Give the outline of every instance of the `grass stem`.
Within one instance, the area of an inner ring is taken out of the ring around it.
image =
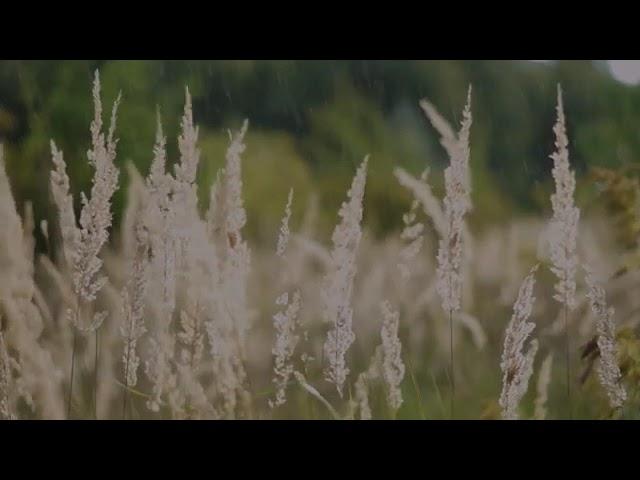
[[[98,394],[97,396],[98,384],[98,375],[99,353],[99,333],[97,328],[95,331],[95,348],[94,371],[94,419],[97,420],[98,418],[98,406],[97,402]]]
[[[450,407],[450,415],[451,419],[455,419],[455,367],[454,363],[453,340],[453,319],[452,312],[450,309],[449,313],[450,347],[450,382],[451,386]]]
[[[67,405],[67,418],[70,419],[71,417],[71,410],[73,391],[74,376],[75,366],[75,359],[77,347],[77,332],[74,326],[73,329],[73,341],[71,361],[70,382],[68,394]]]
[[[563,308],[564,312],[565,334],[565,351],[566,373],[566,383],[567,397],[569,412],[569,419],[572,419],[573,412],[572,409],[571,384],[571,376],[570,353],[570,337],[569,333],[568,310],[567,304],[565,301]]]

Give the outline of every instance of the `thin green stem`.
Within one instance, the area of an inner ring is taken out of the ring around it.
[[[570,337],[569,332],[568,313],[568,309],[566,301],[563,308],[564,312],[565,334],[565,350],[566,372],[566,382],[567,396],[569,411],[569,418],[572,419],[572,413],[571,382],[571,376],[570,353]]]
[[[123,393],[123,400],[122,419],[125,420],[126,420],[126,413],[128,394],[128,390],[124,389],[126,390]]]
[[[451,390],[450,405],[451,419],[454,419],[455,415],[455,371],[453,345],[453,324],[452,311],[449,309],[450,350],[450,378]]]
[[[71,361],[70,383],[69,387],[67,403],[67,419],[70,419],[71,414],[71,410],[73,390],[74,377],[75,365],[75,359],[77,347],[77,333],[75,327],[71,327],[73,328],[73,341]]]
[[[128,387],[128,379],[129,359],[130,349],[128,341],[126,344],[126,357],[124,377],[124,384]],[[128,396],[128,389],[129,388],[125,388],[123,392],[123,400],[122,419],[126,421],[126,411]]]
[[[442,418],[446,418],[446,407],[444,399],[440,388],[434,374],[431,369],[429,372],[432,384],[437,396],[439,406],[442,414]]]
[[[70,419],[71,413],[71,409],[73,392],[73,388],[75,368],[75,361],[77,346],[77,330],[75,326],[79,321],[80,309],[80,304],[77,299],[77,304],[75,313],[75,317],[72,319],[71,326],[73,333],[72,353],[71,360],[70,382],[68,395],[67,406],[67,419]]]
[[[410,360],[409,356],[405,356],[405,361],[408,367],[409,372],[416,395],[417,400],[418,404],[418,409],[421,416],[422,420],[425,420],[426,418],[423,408],[422,401],[421,393],[417,383],[413,369]]]
[[[98,384],[98,373],[99,351],[99,333],[97,328],[95,331],[95,348],[94,371],[94,417],[96,421],[99,418],[97,413],[98,409],[97,401],[98,395],[97,396]]]

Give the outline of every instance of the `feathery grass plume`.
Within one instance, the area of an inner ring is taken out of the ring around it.
[[[289,192],[288,197],[287,203],[285,207],[285,214],[282,221],[278,238],[276,254],[280,257],[283,257],[285,253],[288,243],[290,234],[289,225],[289,221],[292,213],[291,208],[293,196],[293,189],[291,188]]]
[[[247,331],[249,327],[248,320],[246,291],[247,281],[250,265],[250,253],[247,243],[243,240],[241,232],[246,223],[246,214],[243,204],[242,194],[241,155],[246,148],[243,142],[248,128],[248,121],[245,120],[240,131],[235,135],[229,132],[231,142],[227,150],[225,158],[225,167],[221,171],[211,192],[209,210],[207,216],[208,229],[216,247],[218,258],[222,287],[237,335],[240,340],[240,346],[244,349]]]
[[[108,311],[94,312],[91,321],[87,324],[81,319],[83,305],[90,305],[95,301],[97,294],[107,282],[107,277],[101,274],[102,261],[99,255],[109,236],[108,230],[112,224],[111,199],[117,188],[119,173],[115,163],[117,139],[114,139],[117,111],[120,100],[120,94],[113,105],[110,124],[106,137],[102,130],[102,105],[100,97],[100,84],[99,73],[96,69],[93,87],[94,115],[90,128],[92,148],[86,152],[89,163],[94,169],[90,200],[82,191],[81,196],[82,207],[79,219],[80,228],[77,227],[65,164],[61,153],[52,141],[51,146],[53,161],[55,168],[51,175],[51,189],[54,200],[60,212],[63,243],[68,239],[71,245],[63,246],[67,264],[70,269],[75,293],[74,305],[67,308],[67,316],[78,330],[85,332],[95,332],[95,369],[96,382],[94,392],[94,403],[97,403],[98,333],[98,329],[108,315]],[[74,332],[68,412],[70,412],[75,358],[76,340]]]
[[[179,386],[182,390],[184,418],[217,418],[219,414],[207,397],[201,381],[207,320],[219,318],[221,299],[215,288],[220,283],[217,269],[216,250],[208,237],[206,225],[195,210],[191,222],[191,230],[184,256],[184,277],[182,293],[187,299],[180,312],[180,320],[178,337],[179,343],[179,355],[177,363]]]
[[[534,323],[528,321],[535,299],[533,295],[533,290],[535,283],[535,274],[539,265],[535,265],[522,283],[513,310],[513,315],[506,330],[501,365],[503,376],[503,387],[499,402],[502,409],[502,415],[504,419],[518,419],[518,406],[528,387],[528,383],[533,370],[533,362],[538,346],[537,340],[533,339],[525,353],[524,344],[535,327]]]
[[[94,117],[90,126],[92,147],[87,153],[88,161],[94,169],[90,200],[81,192],[82,207],[79,220],[80,228],[77,227],[65,164],[62,153],[52,140],[51,145],[52,157],[55,168],[51,174],[51,191],[59,212],[65,258],[72,274],[74,289],[77,298],[76,313],[71,309],[71,320],[78,329],[84,331],[95,331],[106,317],[107,312],[97,312],[89,325],[83,325],[77,312],[79,303],[91,303],[107,281],[106,277],[100,274],[102,263],[99,254],[103,246],[107,242],[112,221],[111,199],[117,188],[119,172],[114,162],[116,154],[117,139],[114,139],[117,111],[120,100],[120,96],[114,101],[109,129],[106,138],[102,130],[102,105],[100,97],[100,78],[96,70],[93,87]]]
[[[441,239],[446,238],[447,232],[445,214],[443,211],[443,207],[440,202],[433,193],[425,178],[423,179],[416,178],[401,168],[398,167],[394,169],[394,174],[401,185],[412,192],[414,199],[419,201],[422,205],[424,213],[431,219],[433,227]],[[470,263],[473,258],[473,238],[466,222],[462,220],[462,237],[464,240],[462,247],[464,250],[464,261],[461,266],[461,281],[468,290],[473,286],[469,280],[471,274]],[[407,252],[411,252],[412,244],[407,247]],[[469,299],[472,299],[472,295],[468,295]]]
[[[372,420],[372,413],[369,401],[369,387],[371,383],[380,379],[381,373],[384,377],[384,371],[383,373],[385,358],[384,346],[378,346],[370,361],[368,368],[364,372],[360,373],[354,385],[355,389],[355,400],[361,420]]]
[[[273,382],[276,387],[275,399],[269,401],[269,406],[273,408],[283,405],[286,401],[286,388],[293,372],[293,366],[291,359],[300,338],[295,334],[301,301],[300,293],[297,289],[293,294],[293,299],[289,302],[289,293],[285,291],[275,300],[280,309],[273,317],[274,328],[276,332],[275,342],[272,351],[274,358],[274,377]],[[283,273],[284,283],[288,283],[288,261],[285,255],[290,234],[289,223],[291,215],[291,208],[293,197],[293,189],[290,189],[286,206],[279,233],[276,252],[277,256],[281,258],[284,264]]]
[[[230,419],[235,418],[238,400],[246,400],[243,382],[247,376],[239,359],[238,349],[231,327],[231,320],[220,293],[211,289],[220,284],[215,267],[215,250],[203,248],[201,252],[210,252],[209,258],[199,255],[197,262],[189,268],[190,280],[187,285],[187,308],[182,311],[179,337],[182,348],[179,366],[179,380],[185,385],[189,410],[187,414],[217,418],[222,417]],[[204,338],[206,334],[212,361],[210,368],[213,379],[213,395],[211,402],[199,392],[204,392],[200,377],[204,364],[203,360]],[[202,236],[207,236],[202,227]]]
[[[154,412],[158,412],[163,403],[162,396],[168,391],[175,387],[176,380],[172,365],[172,360],[176,342],[173,334],[167,330],[162,332],[157,332],[149,341],[149,352],[147,360],[145,362],[145,373],[152,383],[152,393],[147,402],[147,408]]]
[[[243,205],[242,192],[243,186],[241,172],[241,155],[247,146],[243,143],[248,127],[248,121],[245,120],[239,132],[235,136],[229,131],[230,143],[225,156],[225,166],[219,173],[210,195],[210,204],[207,219],[210,233],[219,247],[222,261],[234,251],[236,247],[244,243],[241,236],[241,231],[246,223],[246,213]]]
[[[245,348],[247,332],[249,328],[246,293],[248,276],[250,265],[250,253],[247,243],[243,240],[241,231],[246,223],[246,214],[243,204],[242,194],[241,155],[245,149],[243,140],[248,128],[248,121],[245,120],[239,133],[235,137],[230,134],[231,143],[227,151],[225,168],[223,174],[223,183],[225,191],[225,213],[224,228],[226,239],[226,260],[223,272],[223,276],[226,286],[227,299],[232,300],[230,307],[240,343],[241,351]]]
[[[7,357],[10,368],[14,373],[11,384],[11,397],[12,403],[21,398],[35,412],[40,412],[44,418],[57,419],[64,418],[64,405],[60,383],[61,377],[52,360],[51,354],[42,344],[45,326],[40,311],[33,301],[37,291],[33,277],[33,244],[30,220],[23,222],[18,214],[5,169],[2,148],[0,145],[0,226],[0,306],[0,314],[3,318],[2,332],[6,350],[13,355]]]
[[[181,310],[179,324],[177,369],[180,392],[171,392],[171,405],[175,415],[179,418],[201,418],[212,414],[212,410],[200,381],[201,365],[204,353],[205,321],[215,309],[218,298],[217,292],[213,291],[219,283],[216,261],[216,250],[208,238],[207,227],[201,218],[198,209],[196,176],[201,151],[197,148],[198,128],[194,125],[191,98],[187,88],[179,141],[180,161],[176,166],[174,190],[178,231],[178,238],[180,245],[178,270],[186,299],[186,303]]]
[[[453,154],[456,148],[456,134],[447,120],[442,117],[434,106],[427,99],[422,99],[420,102],[420,106],[434,128],[437,130],[441,137],[440,142],[448,153]],[[468,95],[470,95],[471,87],[469,89]]]
[[[336,227],[332,236],[333,249],[331,253],[332,264],[328,273],[325,277],[321,295],[324,306],[324,320],[332,326],[327,335],[324,346],[324,354],[325,360],[328,364],[325,370],[325,377],[328,382],[335,384],[338,392],[341,397],[344,383],[349,373],[345,357],[347,351],[355,339],[352,327],[352,314],[351,300],[354,279],[356,272],[356,254],[362,234],[361,227],[363,212],[363,199],[365,190],[368,155],[358,169],[348,193],[348,200],[343,203],[339,211],[339,216],[342,220]]]
[[[198,379],[199,372],[204,352],[204,341],[205,333],[202,319],[205,313],[205,308],[200,302],[201,298],[198,292],[190,290],[187,294],[186,306],[180,311],[180,330],[178,334],[178,339],[181,345],[180,354],[178,360],[178,379],[180,390],[179,397],[174,393],[174,398],[181,398],[179,403],[173,402],[174,415],[178,414],[178,418],[199,418],[210,407],[203,388]]]
[[[534,418],[537,420],[544,420],[547,414],[546,403],[547,403],[549,386],[551,381],[551,375],[553,358],[553,354],[549,353],[545,358],[542,363],[539,371],[537,385],[537,395],[535,401]]]
[[[128,259],[129,269],[127,283],[122,290],[123,320],[120,331],[125,343],[124,350],[122,357],[124,380],[125,387],[131,388],[137,386],[137,373],[140,362],[137,350],[137,343],[147,330],[144,324],[144,318],[149,265],[149,245],[148,230],[145,224],[146,205],[139,204],[133,214],[134,244]],[[123,403],[123,418],[126,413],[126,403],[129,392],[125,391]]]
[[[181,122],[181,131],[178,141],[180,156],[179,162],[174,165],[173,192],[172,192],[175,211],[175,224],[176,234],[182,250],[179,254],[188,248],[187,244],[191,238],[192,219],[199,218],[198,208],[196,176],[200,158],[200,151],[197,146],[198,134],[198,127],[194,125],[191,96],[187,87],[185,91],[185,103],[183,115]],[[183,254],[178,257],[182,263]]]
[[[441,135],[441,143],[447,152],[450,162],[444,173],[445,179],[445,195],[443,202],[444,229],[441,233],[437,257],[436,289],[441,299],[442,308],[449,316],[451,407],[451,416],[454,417],[455,387],[455,374],[453,344],[453,313],[460,311],[464,274],[463,268],[464,240],[466,231],[464,217],[472,209],[469,161],[470,152],[469,138],[472,121],[471,108],[471,86],[469,86],[466,103],[463,113],[460,129],[457,135],[431,104],[426,99],[420,102],[422,109],[434,127]]]
[[[460,309],[462,286],[462,276],[461,272],[463,249],[464,216],[471,210],[472,206],[470,195],[469,148],[469,134],[472,121],[471,110],[471,86],[468,92],[466,105],[463,112],[463,118],[458,136],[454,135],[452,130],[445,127],[442,120],[431,105],[425,99],[420,103],[433,125],[442,135],[441,142],[448,154],[450,161],[449,165],[445,170],[445,185],[446,193],[443,201],[444,225],[444,234],[440,241],[438,253],[437,284],[437,289],[442,301],[443,309],[450,314]]]
[[[178,335],[179,347],[177,366],[180,394],[172,392],[174,414],[179,414],[178,418],[218,418],[218,413],[207,397],[201,381],[207,321],[217,318],[221,300],[215,289],[219,282],[216,260],[216,250],[209,240],[205,224],[195,210],[191,222],[191,232],[184,253],[184,279],[181,290],[186,302],[181,309]]]
[[[224,409],[228,418],[234,418],[238,396],[246,410],[250,409],[245,383],[247,379],[244,364],[247,333],[249,329],[249,314],[247,304],[247,286],[250,267],[250,251],[246,242],[242,237],[241,231],[246,222],[246,213],[244,209],[242,195],[241,155],[245,149],[244,138],[249,127],[246,119],[239,132],[234,135],[229,131],[230,141],[225,158],[225,167],[220,171],[210,194],[210,203],[207,215],[207,229],[211,240],[215,247],[215,255],[218,273],[217,288],[219,300],[215,314],[206,324],[211,354],[214,359],[214,367],[218,389],[224,399]]]
[[[242,192],[243,185],[241,171],[241,155],[244,151],[246,147],[243,141],[248,128],[248,120],[245,119],[241,129],[235,137],[230,131],[229,136],[231,143],[226,153],[226,160],[224,172],[224,184],[226,191],[227,214],[225,218],[225,225],[229,243],[229,247],[232,249],[243,240],[240,233],[246,222],[246,213],[243,205]]]
[[[150,229],[151,263],[151,268],[154,278],[159,280],[154,284],[161,287],[159,292],[154,292],[154,296],[160,299],[160,307],[163,328],[167,328],[175,309],[176,269],[176,229],[174,225],[176,218],[173,197],[173,184],[171,175],[166,172],[166,139],[163,134],[161,121],[158,113],[156,139],[153,149],[153,158],[146,182],[146,187],[148,194],[148,208],[146,222]]]
[[[0,143],[0,226],[0,273],[0,298],[13,296],[17,293],[30,298],[33,292],[33,266],[31,262],[34,253],[26,251],[31,245],[26,244],[22,221],[18,213],[5,167],[2,145]]]
[[[99,274],[103,262],[98,256],[103,246],[108,240],[109,234],[108,230],[112,224],[111,199],[118,185],[119,172],[115,164],[117,139],[114,138],[117,111],[120,100],[120,96],[114,101],[109,129],[106,138],[102,132],[102,107],[100,97],[100,84],[99,75],[96,70],[93,92],[95,111],[91,127],[92,147],[87,153],[89,163],[94,167],[95,171],[92,181],[91,196],[89,201],[82,192],[81,197],[83,207],[80,213],[80,261],[74,270],[75,274],[79,277],[76,281],[76,288],[82,300],[89,302],[94,301],[97,293],[107,281],[106,277]],[[93,325],[91,329],[97,329],[107,313],[103,312],[98,315],[102,320]]]
[[[202,290],[209,283],[203,272],[208,259],[211,264],[214,256],[206,240],[206,234],[198,213],[196,176],[200,155],[197,145],[198,129],[194,124],[191,97],[186,88],[184,110],[181,122],[181,133],[178,139],[180,159],[174,167],[174,176],[166,172],[166,140],[163,134],[159,114],[153,160],[147,180],[147,187],[151,198],[149,216],[151,227],[152,270],[158,275],[154,290],[162,299],[158,322],[151,341],[152,355],[146,365],[146,370],[153,383],[153,396],[147,406],[157,411],[163,396],[167,397],[174,416],[180,417],[194,413],[185,413],[184,409],[194,407],[193,397],[202,398],[202,388],[195,386],[198,367],[203,345],[203,331],[201,313],[206,302],[202,299]],[[187,294],[187,306],[181,310],[177,344],[172,325],[176,305],[177,279],[183,280]],[[178,358],[173,358],[178,345]],[[182,386],[186,392],[177,391]]]
[[[276,386],[276,392],[275,399],[269,401],[270,408],[274,408],[283,405],[286,401],[285,391],[288,383],[293,372],[293,366],[291,360],[298,342],[299,338],[295,333],[301,301],[300,296],[300,292],[296,290],[293,295],[293,299],[289,303],[289,296],[287,292],[281,295],[275,302],[282,307],[286,307],[284,311],[279,311],[273,316],[274,327],[276,331],[276,338],[272,353],[274,357],[274,372],[275,376],[273,382]]]
[[[383,358],[382,363],[382,376],[385,382],[387,393],[387,400],[390,407],[395,413],[400,407],[403,400],[400,385],[404,377],[405,367],[401,355],[401,343],[398,337],[399,319],[399,313],[393,310],[388,300],[381,303],[381,309],[383,317],[383,322],[381,332]]]
[[[62,237],[62,247],[65,260],[69,268],[73,269],[80,261],[80,245],[81,243],[80,232],[76,224],[76,219],[73,207],[73,200],[70,190],[70,185],[69,178],[66,172],[66,164],[64,160],[62,151],[58,150],[53,140],[50,143],[52,155],[52,159],[55,169],[51,171],[50,180],[50,188],[54,202],[58,206],[59,224]],[[72,316],[71,320],[76,320]],[[76,290],[74,281],[74,290]]]
[[[401,233],[401,240],[407,242],[399,254],[400,258],[398,265],[401,274],[404,279],[409,279],[411,272],[410,266],[421,250],[424,242],[424,224],[421,222],[416,222],[416,212],[420,203],[418,199],[414,198],[409,211],[402,216],[404,227]],[[420,182],[426,186],[426,181],[429,170],[425,169],[421,175]],[[404,172],[399,170],[396,175],[400,179]]]
[[[221,398],[223,416],[227,419],[235,419],[238,405],[245,395],[243,383],[246,377],[244,367],[238,356],[238,349],[231,331],[227,326],[230,320],[227,310],[222,306],[213,320],[207,321],[205,326],[209,343],[210,353],[213,359],[212,369],[215,379],[215,393]]]
[[[156,412],[166,398],[174,418],[192,418],[200,407],[207,408],[203,401],[204,391],[197,379],[203,347],[204,327],[202,323],[203,312],[206,308],[208,294],[202,292],[215,283],[208,275],[214,262],[215,254],[206,237],[206,231],[198,213],[196,177],[200,154],[197,144],[198,128],[194,125],[191,98],[186,88],[184,109],[178,141],[180,160],[174,167],[174,177],[166,172],[166,140],[163,134],[159,114],[153,160],[147,182],[150,199],[148,221],[150,228],[152,259],[152,270],[158,275],[154,290],[162,299],[156,327],[151,340],[151,356],[146,364],[146,372],[153,384],[153,394],[147,405]],[[180,312],[179,330],[177,340],[172,328],[173,316],[176,308],[177,278],[182,280],[186,290],[187,304]],[[175,359],[176,346],[179,350]]]
[[[200,152],[197,146],[198,134],[198,127],[194,125],[191,95],[188,88],[185,88],[185,103],[183,115],[181,122],[181,133],[178,140],[180,156],[180,162],[176,164],[174,170],[176,180],[185,185],[191,185],[195,183],[200,156]]]
[[[361,420],[372,420],[372,414],[369,402],[367,382],[366,375],[363,373],[358,376],[358,377],[355,383],[355,399],[357,403],[359,409],[360,415]]]
[[[553,217],[550,224],[549,239],[552,265],[551,269],[558,279],[555,285],[555,292],[554,299],[563,305],[565,340],[566,384],[570,416],[572,412],[571,395],[571,376],[570,341],[568,312],[576,306],[575,295],[576,286],[575,279],[577,264],[576,242],[580,210],[574,205],[575,175],[570,169],[568,149],[568,141],[562,97],[562,91],[559,84],[557,90],[557,121],[553,128],[555,136],[555,143],[556,151],[550,156],[554,163],[552,174],[555,184],[555,193],[551,195]]]
[[[400,184],[412,192],[414,199],[420,202],[426,215],[430,217],[436,231],[441,237],[445,237],[445,221],[444,214],[440,202],[435,196],[426,180],[426,174],[423,173],[424,178],[417,179],[400,167],[394,168],[394,174]]]
[[[172,176],[166,172],[166,139],[163,134],[161,121],[158,113],[156,139],[153,149],[153,158],[146,182],[149,199],[146,221],[149,227],[149,237],[151,252],[151,281],[148,287],[152,296],[159,299],[158,312],[151,339],[149,356],[145,363],[145,372],[152,383],[152,394],[146,406],[152,411],[159,411],[163,395],[177,383],[171,363],[175,347],[175,338],[171,330],[172,319],[175,308],[177,231],[175,227],[176,213],[173,196],[173,188],[174,184]]]
[[[551,197],[553,216],[551,223],[550,241],[552,266],[553,273],[559,278],[555,286],[556,293],[554,297],[557,301],[571,309],[575,307],[575,276],[577,265],[576,240],[580,210],[574,205],[575,174],[570,169],[567,137],[561,87],[558,84],[557,97],[557,121],[553,129],[556,138],[555,142],[556,150],[550,157],[553,159],[554,165],[552,172],[555,184],[555,192]]]
[[[587,298],[589,298],[592,310],[596,316],[597,343],[600,354],[600,360],[598,370],[599,381],[607,393],[611,407],[615,409],[622,408],[627,398],[627,393],[621,382],[622,377],[617,361],[616,332],[613,307],[607,307],[605,291],[595,278],[593,272],[585,266],[585,278],[588,288]]]

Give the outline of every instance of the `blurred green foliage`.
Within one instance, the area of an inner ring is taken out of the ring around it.
[[[322,223],[332,225],[356,167],[367,153],[371,155],[365,210],[366,222],[380,235],[399,225],[410,198],[390,174],[397,164],[417,174],[426,166],[431,166],[430,181],[438,193],[443,189],[441,171],[447,160],[436,135],[417,106],[420,98],[428,97],[452,124],[459,121],[469,83],[473,84],[472,166],[476,225],[503,220],[516,211],[547,211],[550,177],[556,82],[563,83],[572,159],[581,180],[590,166],[613,168],[633,164],[640,149],[640,90],[615,82],[601,62],[565,61],[544,65],[523,61],[28,61],[0,61],[0,139],[5,144],[9,172],[18,201],[33,200],[37,219],[53,214],[48,197],[49,140],[53,138],[64,151],[75,193],[89,188],[90,173],[86,158],[92,109],[90,90],[93,71],[100,68],[105,111],[120,90],[123,96],[118,122],[120,166],[131,160],[144,175],[150,164],[157,108],[161,111],[171,159],[177,158],[177,136],[186,85],[193,95],[196,122],[201,126],[202,164],[200,178],[202,204],[206,205],[208,189],[224,159],[228,129],[237,129],[245,117],[251,121],[244,167],[250,235],[273,235],[290,186],[296,190],[296,211],[302,212],[312,190],[320,194]],[[116,222],[120,218],[126,189],[121,188],[115,199]],[[121,183],[126,186],[125,169]]]

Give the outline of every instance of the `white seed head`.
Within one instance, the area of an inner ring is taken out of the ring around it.
[[[527,390],[530,377],[533,371],[533,362],[538,346],[537,340],[532,340],[525,352],[525,343],[535,327],[534,323],[528,321],[535,299],[533,295],[533,290],[535,283],[535,274],[538,267],[536,264],[522,282],[513,310],[513,314],[505,333],[505,337],[501,363],[501,367],[503,374],[503,387],[499,402],[502,409],[502,416],[506,419],[518,419],[517,409],[520,402]]]
[[[626,390],[621,382],[622,376],[617,362],[616,335],[616,330],[614,318],[614,308],[607,306],[605,292],[589,268],[585,268],[586,274],[585,278],[588,288],[588,296],[592,310],[596,316],[597,343],[600,354],[598,370],[598,375],[600,382],[607,394],[612,408],[616,409],[622,407],[627,398]]]
[[[580,210],[574,205],[575,175],[570,169],[568,149],[568,138],[566,133],[565,118],[563,108],[561,89],[558,85],[557,109],[557,119],[554,129],[556,150],[551,156],[554,163],[552,174],[555,184],[555,192],[551,197],[553,216],[550,226],[550,246],[552,269],[558,280],[555,286],[556,293],[554,298],[572,310],[575,306],[575,276],[578,263],[576,249],[577,232]]]
[[[324,343],[324,353],[325,359],[328,364],[325,370],[325,378],[331,383],[335,384],[341,396],[344,383],[349,373],[345,357],[347,351],[355,339],[355,335],[352,329],[352,317],[353,313],[351,303],[353,284],[356,271],[356,255],[359,243],[362,235],[361,224],[363,213],[363,200],[365,188],[368,157],[364,159],[357,171],[348,194],[348,200],[343,203],[339,213],[341,221],[336,227],[332,235],[333,246],[330,270],[325,277],[321,294],[324,305],[324,320],[332,326]]]

